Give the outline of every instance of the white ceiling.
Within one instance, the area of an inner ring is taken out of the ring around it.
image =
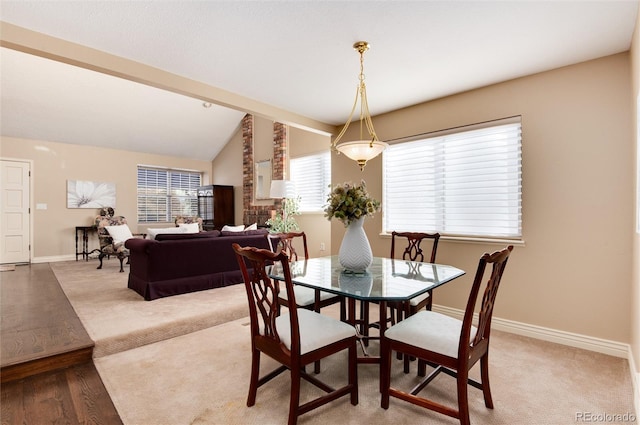
[[[365,40],[372,44],[365,56],[365,70],[370,110],[374,115],[498,82],[629,50],[638,9],[638,1],[199,1],[2,1],[1,21],[124,57],[335,126],[345,121],[353,103],[359,69],[358,54],[351,48],[354,41]],[[201,101],[103,74],[1,48],[1,135],[99,146],[207,160],[214,158],[238,127],[243,111],[219,107],[204,109]]]

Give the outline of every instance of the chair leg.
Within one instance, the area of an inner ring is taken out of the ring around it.
[[[99,261],[100,262],[98,267],[96,268],[98,269],[102,269],[103,263],[103,259],[105,255],[106,254],[100,253],[98,257]]]
[[[124,272],[123,264],[124,260],[124,257],[119,257],[120,267],[120,272]]]
[[[358,396],[358,378],[357,355],[357,346],[355,340],[354,343],[349,347],[348,352],[349,360],[348,364],[348,368],[349,384],[353,386],[350,397],[352,405],[357,405],[359,401]]]
[[[426,375],[426,363],[424,360],[420,359],[418,361],[418,376],[423,377],[427,376]]]
[[[251,370],[249,391],[247,401],[247,406],[250,407],[255,404],[258,385],[260,366],[260,351],[255,349],[252,352],[252,361]]]
[[[481,374],[482,384],[482,388],[486,407],[492,409],[494,408],[490,389],[489,372],[488,355],[488,351],[480,360]]]
[[[300,383],[301,377],[300,368],[292,366],[290,372],[291,380],[291,384],[290,405],[289,412],[288,425],[296,425],[298,416],[298,410],[300,394]]]
[[[461,370],[458,370],[457,377],[458,408],[460,424],[463,425],[470,425],[469,409],[468,404],[468,385],[467,381],[468,377],[468,372],[465,368]]]
[[[381,362],[380,377],[381,407],[388,410],[390,397],[389,391],[390,387],[391,361],[391,351],[389,342],[383,337],[380,344],[380,358]]]

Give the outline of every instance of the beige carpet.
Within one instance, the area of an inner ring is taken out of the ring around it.
[[[242,286],[213,290],[150,302],[146,302],[126,288],[126,273],[118,275],[116,266],[98,272],[78,261],[51,265],[91,336],[107,337],[108,342],[96,341],[104,353],[95,360],[96,366],[125,425],[236,424],[285,424],[288,410],[289,381],[286,373],[259,390],[256,407],[246,408],[249,371],[249,328],[241,313],[246,302]],[[485,409],[480,390],[469,388],[472,424],[545,425],[587,423],[586,415],[593,415],[590,422],[621,424],[637,423],[632,415],[632,421],[616,420],[613,415],[633,414],[632,390],[627,360],[500,332],[494,332],[490,360],[490,372],[495,409]],[[299,424],[341,424],[345,423],[384,424],[457,424],[456,420],[392,399],[389,410],[381,409],[378,388],[378,367],[374,365],[359,365],[360,404],[352,407],[347,398],[300,417]],[[337,385],[343,382],[345,357],[338,355],[322,362],[322,378]],[[440,400],[455,402],[455,380],[442,375],[425,390]],[[233,315],[222,311],[213,312],[211,304],[237,306],[240,318],[215,326],[216,322]],[[402,374],[400,361],[395,361],[393,383],[410,388],[415,376]],[[317,393],[314,387],[304,384],[303,399]],[[169,335],[175,336],[152,344],[151,339]],[[147,344],[116,353],[119,348],[139,345],[141,341]],[[262,371],[274,364],[265,358]],[[325,312],[338,315],[334,305]],[[172,314],[179,332],[171,325]],[[188,325],[192,313],[196,324]],[[129,332],[135,343],[127,342]],[[154,334],[153,338],[144,338],[145,333]],[[163,330],[158,326],[160,322],[167,324]],[[120,286],[108,282],[123,281]],[[148,332],[145,325],[154,325]],[[477,366],[472,375],[477,376]]]
[[[159,299],[151,301],[146,301],[134,291],[127,288],[128,266],[125,266],[125,273],[119,273],[119,263],[117,259],[105,260],[103,269],[95,270],[98,264],[95,260],[87,261],[75,261],[51,263],[51,267],[65,293],[90,336],[95,343],[94,357],[99,357],[174,337],[213,326],[248,315],[248,310],[245,291],[243,285],[238,285]]]

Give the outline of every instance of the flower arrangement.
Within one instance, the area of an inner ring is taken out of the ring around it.
[[[300,214],[299,207],[300,200],[298,196],[297,198],[285,198],[282,202],[282,210],[280,213],[276,213],[275,216],[267,220],[265,224],[269,226],[269,233],[283,233],[300,230],[299,226],[294,216]]]
[[[336,218],[343,222],[346,227],[354,221],[366,216],[371,216],[380,209],[380,202],[373,198],[368,193],[363,179],[359,185],[354,185],[350,183],[339,184],[334,187],[327,199],[328,204],[324,210],[326,219]]]

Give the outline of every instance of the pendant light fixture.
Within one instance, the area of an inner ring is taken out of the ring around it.
[[[355,100],[350,114],[344,126],[332,143],[332,150],[336,150],[359,164],[361,170],[363,170],[367,162],[381,153],[384,149],[388,147],[388,143],[380,142],[375,132],[368,106],[364,72],[364,52],[368,50],[370,46],[368,42],[364,41],[358,41],[352,47],[360,53],[360,69],[359,80]],[[345,133],[351,122],[358,104],[358,99],[360,104],[360,139],[355,141],[351,141],[339,143]],[[368,133],[368,137],[366,140],[363,134],[365,127]]]

